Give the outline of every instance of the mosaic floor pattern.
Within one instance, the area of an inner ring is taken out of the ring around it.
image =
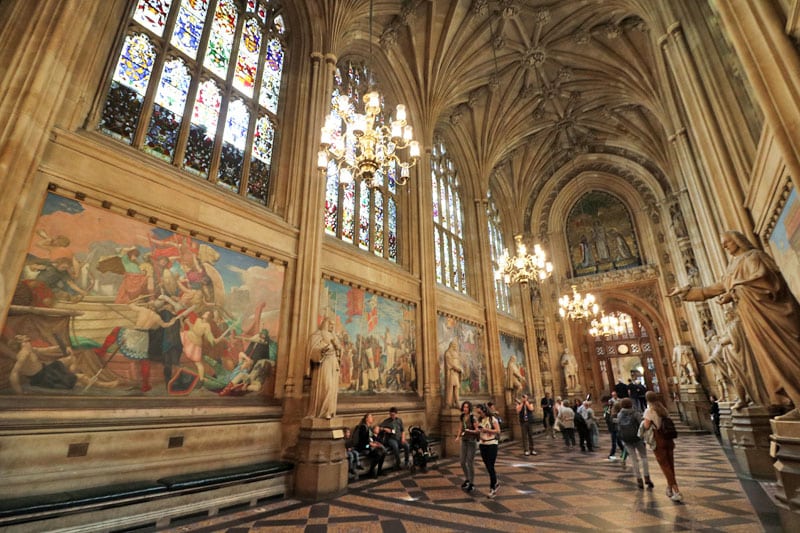
[[[283,499],[242,511],[173,526],[166,531],[195,532],[255,533],[276,531],[385,533],[418,532],[537,532],[560,531],[656,532],[677,531],[768,533],[781,531],[774,507],[763,486],[751,480],[740,480],[725,451],[712,435],[682,434],[676,442],[676,470],[684,501],[677,504],[665,496],[665,481],[652,453],[648,455],[654,490],[638,490],[631,466],[607,460],[607,446],[594,453],[567,450],[561,441],[539,436],[536,442],[538,456],[523,456],[516,442],[501,446],[497,467],[500,484],[496,500],[487,499],[488,478],[480,458],[476,459],[476,490],[469,494],[459,489],[464,477],[457,459],[443,459],[426,473],[398,472],[380,478],[351,483],[347,493],[337,498],[311,504],[293,499]]]

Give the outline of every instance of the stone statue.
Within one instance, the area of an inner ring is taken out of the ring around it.
[[[445,365],[446,369],[446,394],[445,405],[448,407],[459,408],[460,401],[459,397],[463,370],[458,349],[458,341],[453,338],[444,354]]]
[[[707,361],[701,363],[701,365],[711,365],[714,380],[717,386],[720,401],[728,401],[729,397],[729,392],[728,387],[731,382],[730,380],[728,366],[722,350],[723,346],[720,343],[717,335],[714,335],[708,340],[710,357]]]
[[[561,359],[561,365],[563,369],[567,388],[569,390],[577,390],[579,387],[577,372],[578,372],[578,367],[576,359],[574,355],[570,353],[568,348],[565,349]]]
[[[315,418],[331,419],[336,413],[339,382],[341,347],[339,342],[333,331],[333,322],[328,318],[324,318],[318,329],[311,335],[308,345],[308,360],[307,375],[311,375],[311,388],[308,415]]]
[[[724,334],[719,337],[720,348],[729,370],[730,379],[737,396],[737,401],[731,408],[738,409],[752,404],[761,405],[768,405],[769,397],[766,390],[750,346],[746,341],[745,334],[741,326],[741,322],[734,309],[730,308],[726,312],[726,328]]]
[[[764,252],[755,248],[741,232],[727,231],[722,235],[721,244],[732,257],[725,273],[719,281],[707,287],[693,287],[689,285],[673,289],[668,295],[678,296],[687,301],[701,301],[714,297],[719,304],[734,302],[743,332],[752,350],[754,360],[765,386],[770,406],[785,406],[791,402],[795,408],[800,407],[800,305],[790,291],[774,260]]]
[[[697,369],[692,347],[688,345],[676,345],[673,350],[673,365],[680,384],[685,385],[699,385],[697,378]]]
[[[522,375],[515,355],[512,355],[509,359],[506,369],[506,388],[511,391],[512,398],[518,398],[521,392],[523,391],[526,381]]]

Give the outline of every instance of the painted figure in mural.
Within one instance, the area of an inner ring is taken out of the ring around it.
[[[692,385],[698,385],[696,365],[692,347],[688,345],[676,345],[673,350],[673,365],[676,375],[679,379],[679,384]]]
[[[506,388],[511,391],[511,398],[517,398],[524,389],[526,381],[522,375],[515,355],[511,355],[506,368]]]
[[[185,357],[194,363],[197,369],[199,380],[202,384],[205,374],[205,367],[203,361],[203,346],[205,342],[213,346],[229,333],[230,328],[217,337],[213,335],[212,327],[213,313],[210,311],[205,311],[190,324],[188,328],[181,331],[181,338],[183,346],[183,353]]]
[[[716,301],[721,304],[734,302],[743,332],[752,349],[754,360],[766,388],[769,405],[782,406],[792,403],[796,409],[800,406],[800,306],[788,287],[774,260],[764,252],[755,248],[741,232],[728,230],[722,235],[721,243],[732,258],[725,273],[719,281],[707,287],[693,287],[689,285],[673,289],[668,295],[681,297],[684,301],[702,301],[717,296]]]
[[[607,234],[615,248],[615,260],[630,259],[628,258],[634,257],[629,246],[623,235],[618,231],[616,229],[610,228],[607,233]]]
[[[566,385],[568,390],[575,390],[579,388],[578,378],[577,374],[578,370],[577,362],[575,356],[570,352],[568,348],[565,349],[561,359],[561,365],[563,369]]]
[[[309,403],[308,416],[329,419],[335,416],[337,407],[341,348],[340,342],[334,333],[334,323],[328,318],[324,318],[318,329],[310,337],[307,350],[308,356],[307,374],[311,376],[311,390]]]
[[[581,237],[579,244],[579,267],[586,267],[591,265],[595,263],[591,247],[586,236],[585,235]]]
[[[605,261],[610,259],[610,255],[607,240],[606,230],[599,219],[593,221],[592,231],[592,238],[594,243],[598,261]]]
[[[9,376],[9,383],[16,394],[23,394],[22,378],[26,378],[31,385],[40,387],[56,389],[72,389],[76,384],[78,380],[77,376],[71,372],[66,364],[60,360],[54,360],[48,363],[43,362],[42,358],[49,356],[65,355],[65,359],[72,357],[72,352],[68,348],[66,353],[62,354],[58,345],[46,348],[34,348],[31,343],[31,339],[26,335],[16,335],[9,347],[16,351],[15,362]]]
[[[445,406],[458,409],[460,401],[459,397],[462,377],[464,371],[460,359],[457,340],[453,338],[444,354],[445,365],[446,369],[446,393]]]

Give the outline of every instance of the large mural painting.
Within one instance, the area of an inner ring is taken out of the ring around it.
[[[572,265],[575,276],[581,276],[642,265],[637,240],[629,211],[621,201],[608,193],[593,191],[582,196],[572,209],[567,219],[566,230]]]
[[[319,323],[325,318],[333,319],[334,332],[341,344],[340,362],[340,393],[349,394],[400,393],[417,391],[418,382],[416,351],[415,306],[378,295],[365,290],[325,279],[321,291]]]
[[[800,200],[796,189],[792,189],[769,239],[769,243],[776,262],[794,295],[800,295],[800,270],[796,267],[800,261]]]
[[[0,394],[177,397],[237,397],[259,393],[273,396],[284,267],[101,208],[49,193],[44,203],[0,339]]]
[[[530,377],[525,364],[525,353],[524,340],[501,332],[499,337],[501,357],[505,371],[505,380],[504,387],[510,399],[509,404],[523,393],[531,394]]]
[[[457,350],[462,369],[460,393],[460,397],[474,397],[475,395],[488,394],[488,362],[485,349],[484,331],[481,327],[473,325],[449,316],[439,315],[437,323],[437,350],[440,368],[442,390],[445,391],[445,352],[449,349]]]

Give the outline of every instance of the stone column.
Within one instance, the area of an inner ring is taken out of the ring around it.
[[[770,451],[770,456],[776,460],[773,465],[778,484],[776,493],[777,505],[782,525],[785,531],[796,530],[800,513],[800,420],[796,419],[792,420],[778,417],[770,420],[772,432]]]
[[[733,450],[740,468],[748,475],[754,478],[765,479],[774,479],[775,473],[773,466],[773,461],[770,455],[770,419],[778,413],[762,406],[753,406],[732,411],[732,421],[733,429],[732,442]]]
[[[785,19],[776,2],[750,1],[726,1],[715,3],[721,19],[747,75],[769,128],[782,153],[787,172],[796,187],[800,187],[800,129],[798,123],[800,116],[798,105],[800,101],[800,55],[794,42],[786,34],[784,24]]]
[[[455,437],[460,433],[461,429],[460,412],[454,409],[443,409],[441,416],[441,446],[442,454],[447,457],[458,457],[460,454],[460,440],[456,442]]]

